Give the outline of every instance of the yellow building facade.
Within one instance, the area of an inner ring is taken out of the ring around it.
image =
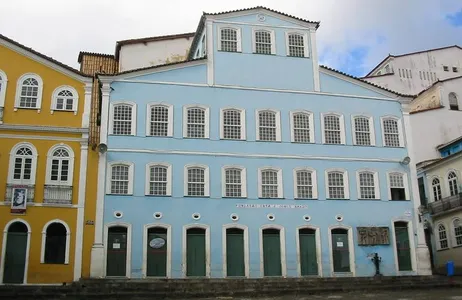
[[[89,121],[93,78],[20,44],[0,34],[0,240],[1,244],[0,261],[0,283],[11,283],[22,284],[71,282],[89,274],[90,253],[94,234],[93,224],[95,208],[98,153],[88,148]]]

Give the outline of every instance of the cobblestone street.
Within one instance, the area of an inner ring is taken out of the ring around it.
[[[419,290],[411,290],[394,292],[383,291],[360,293],[356,292],[352,293],[341,293],[317,295],[297,296],[270,297],[258,298],[249,298],[241,297],[237,298],[229,297],[212,298],[218,300],[337,300],[335,299],[344,300],[462,300],[462,289],[455,289]],[[213,300],[211,299],[202,299],[205,300]]]

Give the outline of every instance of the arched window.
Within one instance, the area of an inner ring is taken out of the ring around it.
[[[245,111],[241,109],[233,108],[227,108],[221,110],[221,123],[222,121],[221,137],[222,139],[241,140],[245,140]]]
[[[449,245],[448,246],[448,241],[446,229],[444,225],[443,224],[439,224],[437,228],[438,232],[437,234],[438,240],[438,248],[441,249],[447,249]]]
[[[62,185],[71,186],[73,178],[73,171],[74,155],[72,150],[70,147],[62,145],[57,145],[50,149],[48,153],[47,162],[47,178],[46,183],[52,185]]]
[[[148,107],[148,118],[147,127],[146,131],[148,136],[155,136],[162,137],[173,136],[173,105],[157,104],[149,104]]]
[[[326,170],[327,186],[327,197],[330,199],[349,199],[348,190],[348,176],[346,171],[340,170]]]
[[[240,34],[240,30],[236,28],[231,28],[227,27],[225,28],[221,28],[219,32],[220,34],[220,38],[219,51],[234,52],[240,52],[241,50],[240,42],[241,42]]]
[[[254,33],[254,53],[259,54],[275,54],[274,39],[274,32],[265,30],[255,30]]]
[[[208,107],[202,106],[193,106],[189,107],[184,107],[184,127],[183,131],[184,137],[191,138],[209,138],[209,111]]]
[[[258,111],[257,130],[257,140],[262,141],[281,141],[280,130],[281,130],[280,125],[280,116],[279,112],[268,110],[264,110],[262,111]]]
[[[136,135],[136,105],[132,103],[115,103],[111,105],[112,114],[111,115],[111,121],[110,133],[116,135]]]
[[[301,143],[313,143],[314,141],[313,117],[312,113],[306,112],[291,112],[292,136],[292,142]]]
[[[259,170],[259,198],[283,198],[282,169],[264,168]]]
[[[246,197],[246,172],[245,168],[237,166],[224,166],[223,169],[223,181],[224,185],[223,190],[223,197],[236,198],[242,198]]]
[[[462,244],[462,223],[459,218],[455,219],[454,218],[452,225],[453,225],[454,233],[454,241],[456,246],[461,246]]]
[[[375,145],[375,138],[374,133],[373,122],[372,117],[362,116],[353,117],[353,127],[354,135],[353,137],[355,145],[359,145],[366,146]]]
[[[53,92],[52,101],[52,105],[51,109],[53,113],[54,110],[61,111],[74,111],[76,114],[78,107],[78,95],[77,91],[73,88],[69,86],[63,86],[58,88]]]
[[[147,165],[147,174],[146,191],[146,195],[155,196],[171,196],[171,165],[163,163],[152,163]]]
[[[438,178],[434,178],[432,181],[432,187],[433,191],[434,201],[438,201],[442,199],[442,193],[441,188],[440,181]]]
[[[401,133],[401,126],[398,118],[386,117],[382,119],[383,139],[383,143],[385,147],[402,147],[403,145]]]
[[[295,199],[317,199],[316,171],[308,168],[300,168],[294,170],[295,179]]]
[[[458,184],[457,175],[454,173],[456,172],[451,171],[448,175],[448,181],[450,193],[450,196],[454,196],[458,194]]]
[[[448,94],[450,110],[459,110],[459,106],[457,97],[455,93],[453,92],[452,92]]]
[[[38,75],[34,74],[25,74],[18,79],[16,99],[15,108],[31,108],[40,109],[41,107],[42,94],[43,84],[42,79]]]
[[[288,49],[287,55],[289,56],[296,57],[307,57],[306,44],[306,39],[305,35],[298,33],[290,33],[288,34],[287,35],[287,41],[286,41]]]
[[[36,165],[37,153],[34,146],[28,143],[22,143],[15,146],[12,150],[10,154],[9,183],[24,184],[34,184],[35,182]]]
[[[359,196],[358,194],[359,199],[380,199],[379,191],[379,187],[378,176],[377,172],[365,171],[358,171],[357,177],[359,189]]]
[[[185,167],[185,196],[200,197],[209,197],[209,170],[207,166],[197,165],[190,165]]]
[[[52,221],[46,225],[42,233],[42,255],[41,262],[49,264],[69,264],[69,241],[70,243],[69,234],[70,234],[68,226],[61,221],[57,220],[56,221]]]
[[[134,169],[133,163],[123,162],[111,162],[109,165],[108,177],[107,192],[108,194],[119,195],[129,195],[133,194],[133,167]]]
[[[328,113],[330,114],[322,114],[322,119],[323,143],[328,144],[345,144],[345,137],[344,122],[343,115]]]

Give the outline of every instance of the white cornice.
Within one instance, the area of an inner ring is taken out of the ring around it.
[[[46,132],[69,133],[88,133],[89,129],[87,128],[63,127],[47,126],[31,125],[27,125],[5,124],[1,124],[0,127],[0,131],[3,130],[25,131],[42,132]]]
[[[50,140],[56,141],[75,142],[86,143],[88,142],[88,138],[79,138],[61,137],[51,136],[31,135],[27,135],[7,134],[0,134],[0,138],[12,139],[31,140],[41,140],[52,141]]]
[[[83,76],[69,70],[53,62],[31,52],[24,49],[5,40],[0,37],[0,45],[4,46],[9,49],[31,59],[48,67],[54,70],[64,74],[72,78],[85,83],[91,83],[93,78]]]

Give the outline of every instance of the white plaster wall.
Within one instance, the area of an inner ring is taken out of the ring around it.
[[[419,71],[424,72],[432,72],[436,73],[436,77],[441,80],[458,76],[462,76],[462,50],[458,48],[455,47],[446,49],[433,51],[393,58],[390,63],[391,67],[395,74],[391,76],[382,76],[374,78],[366,78],[364,79],[395,91],[407,94],[416,94],[430,86],[434,81],[427,79],[420,78]],[[412,70],[412,78],[403,78],[399,76],[399,69],[405,69]],[[385,63],[381,69],[375,70],[374,75],[380,71],[385,74]],[[443,71],[443,66],[449,66],[449,72]],[[453,72],[452,67],[457,67],[458,72]]]
[[[143,43],[123,45],[120,50],[119,61],[119,71],[121,72],[146,67],[164,64],[169,62],[173,62],[186,59],[190,47],[193,39],[192,37],[188,38],[181,38],[158,41]]]

